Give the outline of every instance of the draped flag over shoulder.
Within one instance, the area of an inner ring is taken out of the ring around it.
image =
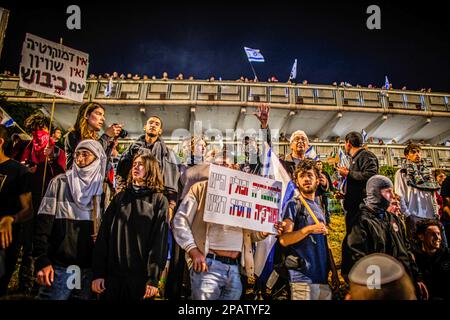
[[[259,49],[254,49],[246,47],[244,47],[244,49],[248,58],[249,62],[265,62],[265,60]]]
[[[282,214],[288,201],[298,194],[298,190],[278,158],[273,152],[269,145],[265,142],[264,147],[263,176],[271,178],[282,182],[282,212],[280,212],[279,219],[282,220]],[[255,264],[255,274],[259,277],[263,271],[273,247],[277,240],[276,235],[269,235],[265,240],[257,243],[254,260]],[[273,269],[273,266],[270,267]],[[270,274],[272,270],[269,273]]]
[[[388,90],[390,86],[390,84],[387,76],[385,76],[385,89]]]

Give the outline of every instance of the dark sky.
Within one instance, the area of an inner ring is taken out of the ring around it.
[[[293,3],[277,0],[266,2],[242,1],[169,2],[165,5],[160,4],[125,1],[120,5],[114,1],[96,3],[78,2],[81,8],[81,30],[70,31],[66,27],[66,9],[69,4],[43,4],[39,5],[18,1],[2,2],[1,6],[12,10],[0,63],[0,68],[17,72],[20,61],[21,46],[27,32],[58,42],[61,36],[67,46],[89,53],[90,57],[90,73],[102,73],[116,71],[160,76],[166,70],[172,78],[181,71],[185,76],[192,75],[196,78],[205,79],[211,75],[234,80],[242,74],[249,77],[252,73],[243,50],[244,46],[260,49],[266,59],[266,63],[254,64],[260,80],[275,74],[280,80],[287,80],[294,58],[299,59],[299,72],[298,81],[305,79],[314,84],[329,84],[342,81],[364,85],[371,83],[382,86],[385,74],[397,89],[405,85],[410,89],[431,88],[435,91],[450,92],[450,21],[447,10],[438,2],[397,1],[393,4],[376,2],[344,2],[330,4],[314,1],[297,1]],[[381,30],[370,31],[366,27],[366,8],[371,4],[378,4],[381,9]]]

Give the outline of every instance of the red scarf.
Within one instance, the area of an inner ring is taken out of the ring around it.
[[[33,147],[31,153],[31,159],[34,163],[38,164],[39,163],[45,162],[45,157],[44,150],[47,146],[48,145],[53,149],[55,144],[54,139],[50,138],[49,133],[48,131],[41,130],[37,130],[32,133],[33,138],[32,143],[33,143]]]

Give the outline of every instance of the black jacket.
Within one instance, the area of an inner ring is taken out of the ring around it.
[[[349,169],[349,173],[347,177],[347,183],[344,201],[344,209],[348,212],[354,212],[358,210],[361,203],[366,196],[366,184],[369,179],[370,178],[378,173],[378,159],[373,153],[364,149],[360,149],[352,158]]]
[[[410,244],[407,238],[406,232],[402,225],[402,221],[395,215],[385,212],[382,214],[378,214],[362,203],[360,208],[358,221],[353,227],[351,232],[347,238],[347,244],[348,250],[343,251],[342,262],[342,275],[347,276],[353,266],[358,260],[367,255],[374,253],[385,253],[399,260],[403,265],[412,278],[418,281],[418,273],[417,266],[414,262]]]
[[[157,287],[160,275],[165,266],[168,250],[168,227],[167,220],[168,200],[160,193],[153,193],[149,190],[137,191],[129,188],[117,194],[112,201],[106,212],[100,227],[95,245],[93,259],[93,269],[94,279],[113,277],[127,277],[147,279],[147,284]]]
[[[415,251],[414,253],[421,277],[426,285],[430,295],[430,300],[439,299],[450,300],[450,249],[447,247],[439,249],[432,257],[423,251]]]
[[[163,178],[164,181],[165,193],[169,200],[177,200],[176,196],[178,191],[178,181],[180,176],[176,157],[160,138],[153,144],[146,143],[145,135],[142,135],[122,154],[117,167],[117,175],[122,188],[126,180],[131,169],[134,156],[142,149],[149,150],[151,153],[158,161]]]

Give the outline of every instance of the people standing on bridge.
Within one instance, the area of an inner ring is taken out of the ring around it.
[[[139,300],[154,297],[158,292],[158,283],[166,263],[168,244],[168,225],[167,221],[168,201],[163,194],[163,179],[156,159],[148,153],[142,154],[138,153],[133,160],[133,166],[128,178],[126,189],[116,195],[104,215],[95,245],[93,257],[93,276],[92,289],[94,293],[103,294],[101,298],[107,300]]]
[[[414,232],[416,223],[423,219],[430,219],[439,220],[438,211],[439,213],[439,207],[434,193],[441,188],[431,173],[431,169],[427,167],[422,158],[422,149],[420,145],[416,144],[409,144],[404,150],[404,154],[406,158],[401,167],[395,174],[395,192],[400,196],[402,201],[406,207],[404,214],[406,218],[408,232],[411,239]],[[443,245],[447,245],[445,234],[443,232]]]
[[[31,174],[27,167],[12,159],[4,152],[9,141],[7,128],[0,124],[0,265],[0,296],[5,295],[11,278],[15,270],[20,250],[20,231],[22,224],[33,217],[33,210],[31,188]]]
[[[23,152],[20,156],[20,162],[28,167],[32,174],[31,183],[33,204],[33,208],[38,209],[40,205],[45,192],[52,179],[65,171],[66,157],[64,150],[58,147],[52,137],[50,137],[50,119],[40,112],[31,115],[25,120],[24,125],[28,132],[31,132],[32,140],[28,142]],[[22,232],[23,252],[21,267],[19,274],[19,291],[24,294],[31,295],[35,283],[33,275],[32,242],[35,216],[34,214],[33,219],[23,224]]]
[[[47,190],[37,214],[33,253],[37,274],[37,281],[40,287],[37,299],[52,300],[66,300],[70,298],[85,299],[90,299],[91,295],[92,268],[92,257],[98,222],[100,221],[100,198],[103,193],[103,184],[107,162],[107,158],[102,145],[94,140],[87,139],[80,142],[77,146],[73,155],[74,163],[71,169],[53,179]],[[70,276],[75,272],[80,282],[81,287],[70,286]]]

